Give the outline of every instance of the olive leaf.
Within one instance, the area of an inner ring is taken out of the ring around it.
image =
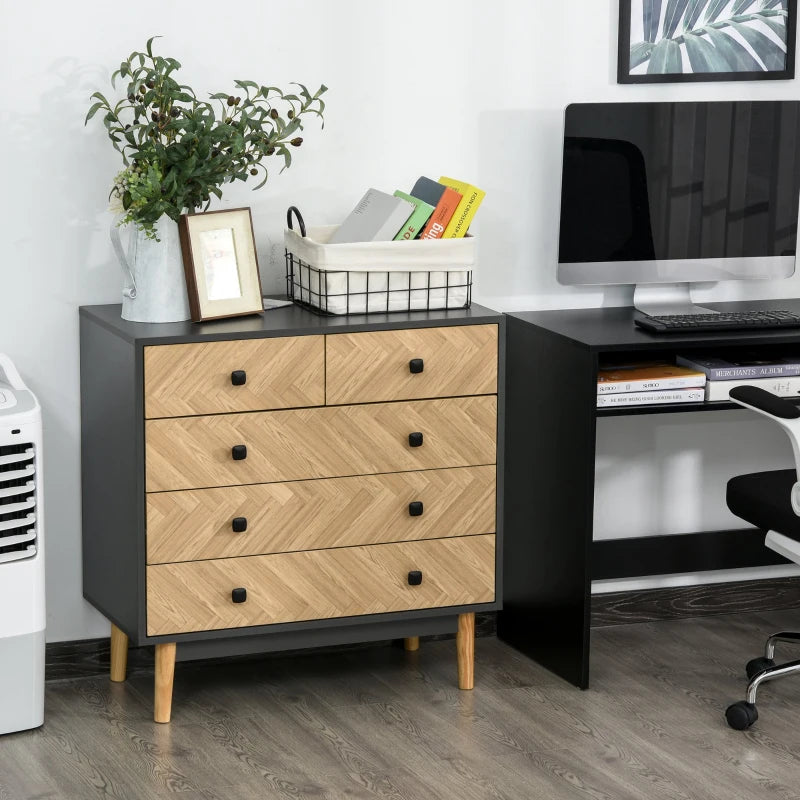
[[[324,127],[322,94],[328,90],[324,83],[312,94],[303,84],[295,83],[298,91],[287,93],[279,88],[248,80],[233,80],[234,93],[213,92],[203,101],[189,85],[178,83],[171,75],[182,67],[177,60],[152,53],[156,36],[146,41],[145,52],[133,51],[111,75],[112,89],[119,77],[127,80],[123,97],[113,106],[100,91],[92,93],[85,125],[101,110],[106,131],[113,147],[122,154],[123,167],[114,180],[109,198],[118,201],[124,211],[121,224],[133,223],[154,239],[156,222],[163,213],[177,220],[184,211],[207,207],[212,196],[221,198],[224,183],[260,178],[255,188],[264,187],[269,175],[265,161],[271,157],[283,158],[282,171],[291,165],[292,155],[288,146],[299,147],[304,140],[295,133],[303,129],[302,118],[312,114],[320,118]]]

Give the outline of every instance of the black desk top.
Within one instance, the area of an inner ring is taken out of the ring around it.
[[[646,350],[652,351],[729,346],[755,346],[759,345],[800,343],[800,328],[711,332],[683,332],[675,334],[652,334],[634,326],[635,309],[631,307],[614,307],[610,308],[515,312],[507,314],[511,318],[528,322],[593,351]],[[774,299],[759,301],[698,304],[720,311],[741,311],[761,309],[785,309],[800,314],[800,299]]]
[[[145,346],[179,341],[190,342],[291,335],[341,333],[362,330],[373,330],[467,324],[500,323],[503,319],[502,313],[474,304],[467,309],[322,316],[295,305],[265,311],[263,315],[251,315],[197,323],[189,321],[170,323],[148,323],[130,322],[120,318],[121,304],[82,306],[79,314],[92,320],[127,341]]]

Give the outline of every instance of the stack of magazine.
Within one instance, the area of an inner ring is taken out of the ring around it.
[[[705,389],[705,401],[728,401],[730,390],[738,386],[747,385],[757,386],[782,397],[800,397],[800,353],[779,355],[754,352],[741,352],[734,355],[722,356],[704,353],[678,356],[676,362],[684,368],[701,371],[707,378]]]
[[[650,363],[623,364],[599,368],[597,383],[597,408],[604,408],[620,406],[703,402],[705,398],[706,374],[700,369],[668,363]]]

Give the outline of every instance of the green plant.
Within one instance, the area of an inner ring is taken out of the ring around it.
[[[90,96],[94,101],[86,115],[85,124],[101,110],[109,139],[122,156],[124,169],[115,177],[110,196],[121,204],[123,214],[120,224],[133,223],[155,239],[155,222],[164,214],[177,221],[182,212],[208,206],[212,195],[221,198],[223,183],[261,178],[255,189],[264,185],[269,177],[265,160],[273,156],[283,161],[282,170],[290,166],[292,159],[291,147],[299,147],[303,140],[296,132],[303,129],[302,119],[310,114],[322,118],[325,105],[320,96],[328,89],[323,84],[313,95],[301,83],[293,94],[248,80],[234,80],[239,95],[219,92],[202,101],[188,85],[178,83],[173,76],[181,66],[177,60],[152,54],[153,37],[146,42],[146,52],[133,52],[111,76],[112,88],[118,78],[127,79],[125,96],[113,106],[99,90]]]
[[[648,74],[729,72],[784,70],[786,63],[788,0],[671,0],[667,0],[662,19],[662,0],[643,0],[642,8],[644,41],[630,43],[630,69],[646,63]],[[684,52],[690,69],[684,67]],[[775,35],[767,36],[767,29]]]

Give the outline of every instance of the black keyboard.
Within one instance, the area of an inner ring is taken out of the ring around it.
[[[716,331],[766,329],[788,327],[800,327],[800,315],[784,310],[725,312],[713,314],[699,314],[652,316],[645,315],[635,318],[635,324],[642,329],[655,333],[707,332]]]

